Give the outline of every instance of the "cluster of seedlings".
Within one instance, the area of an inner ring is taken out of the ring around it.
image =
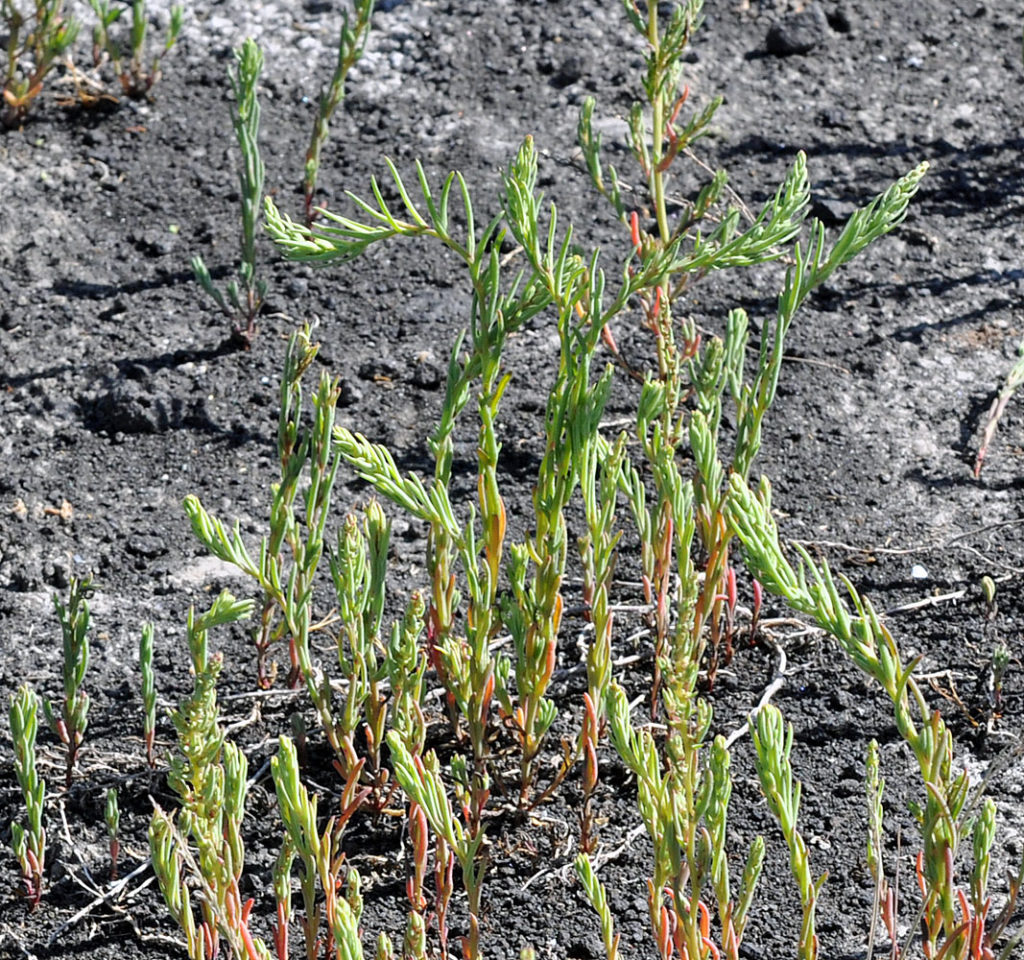
[[[53,71],[63,63],[76,91],[74,101],[86,107],[117,102],[117,97],[109,91],[104,75],[112,73],[123,95],[136,99],[146,98],[160,77],[162,61],[176,43],[183,24],[184,5],[172,6],[160,53],[150,55],[147,51],[147,33],[149,22],[145,0],[134,0],[131,4],[131,26],[127,34],[127,47],[118,37],[124,8],[111,4],[110,0],[88,0],[95,17],[91,62],[84,68],[75,64],[73,55],[82,23],[66,11],[66,0],[34,0],[29,5],[22,0],[4,0],[0,5],[0,21],[7,35],[3,90],[4,103],[0,121],[4,127],[18,127],[25,121]]]

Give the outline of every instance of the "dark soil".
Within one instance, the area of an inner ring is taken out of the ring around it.
[[[50,88],[25,127],[0,136],[0,684],[3,701],[24,681],[49,698],[59,694],[61,645],[51,600],[75,576],[94,575],[90,722],[78,776],[63,794],[61,750],[47,731],[40,738],[50,852],[46,892],[34,914],[20,897],[14,856],[0,857],[0,956],[132,958],[185,955],[148,870],[111,902],[87,909],[109,871],[102,813],[106,788],[117,785],[122,807],[122,875],[144,863],[151,799],[171,804],[164,771],[144,767],[136,648],[142,623],[155,622],[161,748],[172,745],[166,713],[190,689],[183,626],[189,605],[205,606],[222,586],[246,596],[252,587],[195,542],[180,503],[191,492],[255,544],[266,527],[276,461],[277,389],[286,336],[302,321],[319,319],[320,363],[344,382],[340,422],[390,447],[409,469],[425,463],[427,433],[441,404],[447,351],[467,318],[468,290],[456,263],[425,243],[393,243],[350,265],[319,271],[282,263],[267,242],[260,251],[271,298],[251,350],[239,349],[192,279],[188,258],[200,253],[221,283],[236,267],[238,187],[225,72],[231,49],[252,33],[267,47],[262,95],[267,183],[282,208],[299,216],[302,162],[319,87],[329,78],[341,8],[335,2],[197,3],[152,101],[94,114],[56,104]],[[1021,22],[1000,2],[821,0],[795,21],[783,3],[707,0],[707,19],[687,58],[692,102],[725,94],[712,135],[697,146],[704,163],[728,168],[735,191],[754,209],[770,196],[799,149],[808,154],[817,214],[831,227],[923,159],[933,164],[904,225],[835,277],[797,317],[757,467],[773,480],[782,534],[807,543],[885,611],[907,657],[917,654],[975,780],[1015,740],[1024,716],[1021,646],[1024,627],[1024,400],[1011,401],[979,482],[970,474],[982,421],[1022,338]],[[642,54],[613,1],[424,2],[380,2],[375,31],[325,151],[321,198],[341,209],[345,188],[365,193],[387,154],[405,171],[421,158],[433,183],[455,168],[471,183],[480,219],[496,209],[498,172],[529,133],[541,149],[541,184],[585,249],[601,244],[611,264],[627,255],[629,240],[594,199],[574,141],[578,104],[593,94],[608,153],[629,180],[624,117],[637,93]],[[881,692],[866,684],[831,641],[790,626],[777,635],[788,656],[785,683],[773,699],[795,727],[794,766],[804,785],[802,821],[816,874],[829,870],[818,919],[824,957],[864,956],[873,889],[864,862],[863,758],[870,737],[881,741],[893,861],[908,892],[917,842],[905,802],[920,792]],[[482,936],[486,954],[509,959],[529,944],[544,958],[603,956],[596,922],[571,877],[580,790],[578,773],[524,824],[500,815],[493,824]],[[304,695],[257,696],[249,635],[241,628],[214,636],[227,655],[220,694],[226,722],[258,776],[248,805],[246,882],[258,932],[267,937],[279,827],[266,762],[294,710],[313,718]],[[626,957],[654,957],[645,901],[651,846],[638,826],[633,780],[606,750],[598,805],[605,881]],[[765,832],[770,852],[743,955],[768,960],[794,955],[800,908],[778,833],[760,798],[747,737],[734,749],[733,846],[738,863],[755,832]],[[514,379],[503,408],[504,496],[520,533],[541,449],[542,414],[558,344],[549,316],[516,337],[507,360]],[[367,944],[382,929],[401,942],[407,860],[400,829],[359,815],[347,834],[347,852],[365,880]],[[690,308],[702,327],[719,331],[730,307],[745,306],[757,328],[772,318],[783,266],[714,277],[699,287]],[[766,645],[742,647],[711,693],[718,733],[736,729],[774,676],[777,655]],[[1001,823],[993,873],[996,901],[1004,895],[1003,868],[1020,861],[1024,776],[1018,763],[992,780]],[[554,692],[566,736],[579,726],[581,618],[565,619]],[[395,607],[424,580],[423,529],[396,515],[390,593]],[[635,697],[647,687],[652,653],[638,613],[619,614],[617,657],[638,657],[619,677]],[[1011,647],[1002,714],[991,723],[986,684],[996,639]],[[22,807],[7,740],[0,749],[0,835]],[[329,808],[339,785],[316,735],[307,774]],[[651,343],[624,318],[615,332],[624,353],[640,365],[650,361]],[[614,430],[630,422],[636,386],[620,376],[607,417]],[[334,502],[338,517],[367,500],[366,487],[343,468]],[[628,534],[617,603],[639,604]],[[984,574],[998,581],[999,614],[987,625],[979,583]],[[686,164],[673,189],[689,194],[704,173]],[[459,438],[464,467],[475,453],[468,425]],[[464,931],[463,901],[457,897],[452,936]],[[472,496],[472,477],[463,468],[458,491]]]

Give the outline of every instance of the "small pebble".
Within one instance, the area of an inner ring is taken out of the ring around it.
[[[766,49],[769,54],[781,57],[808,53],[827,39],[827,22],[821,11],[816,9],[786,15],[774,23],[769,30],[766,39]]]

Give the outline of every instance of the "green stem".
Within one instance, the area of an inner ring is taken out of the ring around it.
[[[650,186],[660,238],[663,245],[667,245],[671,239],[666,208],[664,174],[660,168],[664,157],[663,151],[665,128],[665,105],[663,96],[659,94],[652,99],[652,146],[650,180]],[[648,6],[648,41],[651,46],[657,73],[660,75],[660,38],[658,26],[657,0],[651,0]]]

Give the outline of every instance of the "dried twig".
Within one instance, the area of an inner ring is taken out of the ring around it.
[[[755,715],[761,711],[786,682],[787,657],[785,651],[781,644],[765,632],[765,639],[773,648],[777,656],[776,667],[772,680],[765,689],[756,708],[751,713]],[[749,731],[749,719],[727,737],[725,743],[726,748],[730,749],[741,737]]]

